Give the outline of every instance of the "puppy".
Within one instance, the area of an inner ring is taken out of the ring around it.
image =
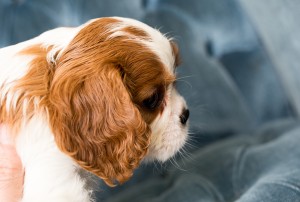
[[[6,125],[15,137],[16,147],[25,169],[24,189],[22,201],[27,202],[43,201],[74,202],[92,201],[91,191],[86,188],[86,182],[78,173],[78,169],[84,169],[99,177],[111,186],[124,182],[130,178],[135,168],[143,161],[165,161],[176,153],[184,144],[187,138],[189,112],[185,102],[174,87],[175,71],[179,58],[176,44],[156,30],[138,21],[125,18],[112,17],[95,19],[75,28],[59,28],[48,31],[33,39],[15,45],[0,49],[0,124]]]

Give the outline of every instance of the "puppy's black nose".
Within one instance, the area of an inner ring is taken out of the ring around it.
[[[184,108],[182,114],[180,116],[180,121],[184,126],[188,120],[190,112],[189,114],[189,110]]]

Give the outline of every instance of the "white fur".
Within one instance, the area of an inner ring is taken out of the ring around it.
[[[158,160],[163,162],[167,160],[175,154],[185,143],[187,138],[188,128],[186,125],[184,127],[180,122],[180,118],[179,118],[181,114],[183,109],[187,107],[185,101],[178,93],[173,87],[169,87],[168,91],[167,102],[166,106],[162,115],[157,117],[151,125],[152,134],[151,137],[151,142],[150,146],[149,153],[145,160],[147,161],[152,160]]]
[[[33,118],[28,122],[24,122],[18,135],[16,141],[16,147],[25,168],[24,194],[22,202],[38,202],[42,201],[69,202],[79,202],[92,201],[90,191],[86,189],[84,180],[80,178],[77,171],[77,165],[67,156],[60,151],[55,143],[54,138],[48,124],[46,108],[44,112],[37,112]],[[47,56],[48,62],[55,63],[54,55],[58,49],[64,50],[81,28],[93,21],[91,21],[77,28],[60,28],[48,31],[33,39],[16,45],[0,49],[0,87],[3,87],[0,93],[0,106],[5,96],[7,97],[7,110],[11,106],[15,106],[20,94],[18,91],[11,92],[15,82],[28,72],[29,63],[33,58],[30,56],[21,56],[16,54],[30,45],[41,44],[46,48],[51,45],[55,47]],[[165,161],[173,155],[181,148],[187,137],[187,126],[183,126],[180,122],[179,117],[186,105],[184,100],[170,84],[167,93],[166,106],[161,116],[160,114],[151,125],[152,132],[150,150],[145,159]],[[111,28],[112,33],[110,37],[127,34],[120,31],[123,27],[129,26],[134,26],[147,32],[152,38],[151,42],[144,40],[139,40],[139,42],[145,45],[156,53],[163,63],[165,67],[170,73],[174,74],[174,58],[169,40],[158,31],[140,22],[134,20],[123,18],[117,18],[122,22]],[[25,100],[23,104],[26,107],[30,100]],[[39,103],[38,98],[34,98],[34,103]],[[24,117],[26,117],[26,111],[24,111]]]
[[[69,201],[76,202],[81,202],[90,201],[90,191],[85,189],[85,182],[81,179],[76,170],[77,166],[71,159],[59,151],[56,145],[52,134],[47,123],[43,116],[36,115],[22,128],[16,142],[17,151],[20,156],[22,163],[25,168],[24,191],[22,202],[36,202],[40,201],[49,202],[65,202]]]

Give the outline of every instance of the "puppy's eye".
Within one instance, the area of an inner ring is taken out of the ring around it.
[[[162,100],[162,95],[157,92],[155,92],[152,96],[144,100],[143,103],[144,106],[151,110],[153,110],[159,106],[161,104]]]

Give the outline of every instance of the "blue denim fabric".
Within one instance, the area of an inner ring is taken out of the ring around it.
[[[178,78],[177,87],[187,100],[191,113],[190,121],[193,147],[186,149],[191,153],[189,159],[177,159],[179,165],[168,163],[164,165],[142,165],[131,180],[123,185],[112,189],[103,184],[96,196],[103,201],[155,201],[159,202],[230,201],[252,202],[261,201],[300,201],[300,130],[299,126],[300,92],[300,69],[298,61],[300,57],[300,30],[298,21],[300,13],[300,4],[298,0],[261,1],[257,0],[150,0],[63,0],[59,1],[45,0],[0,0],[0,47],[17,43],[35,36],[49,29],[61,26],[76,26],[92,18],[106,16],[121,16],[135,18],[155,27],[175,38],[180,47],[183,63],[178,69]]]
[[[300,52],[300,38],[299,19],[300,3],[299,1],[291,0],[279,1],[275,3],[271,3],[271,1],[266,1],[262,2],[258,0],[248,1],[244,0],[240,0],[242,7],[244,7],[246,12],[256,28],[266,49],[267,49],[271,59],[278,72],[282,78],[282,82],[285,86],[285,89],[299,117],[300,113],[300,93],[300,81],[297,75],[300,74],[299,62]]]
[[[138,18],[143,14],[142,3],[137,0],[116,1],[104,0],[91,0],[87,1],[83,0],[62,0],[58,1],[48,0],[0,0],[0,26],[1,30],[0,35],[0,47],[20,42],[34,37],[47,30],[62,26],[76,26],[81,24],[92,18],[107,16],[113,16],[115,15],[127,17]]]
[[[202,202],[223,202],[227,201],[250,202],[266,201],[267,202],[293,202],[300,201],[300,161],[298,160],[300,155],[299,145],[300,131],[299,122],[291,120],[287,120],[268,125],[254,133],[252,136],[230,138],[221,142],[217,142],[194,152],[191,158],[179,162],[176,168],[171,169],[166,176],[160,176],[150,179],[145,182],[141,182],[108,199],[109,202],[125,202],[129,201],[144,202],[152,201],[159,202],[172,202],[176,201],[193,202],[197,201]]]
[[[13,1],[7,0],[0,0],[0,25],[1,29],[0,36],[0,46],[4,46],[17,43],[34,37],[43,32],[49,29],[52,29],[58,26],[64,26],[68,24],[68,12],[70,8],[68,2],[63,0],[60,4],[55,3],[51,0],[45,0],[41,1],[37,0],[32,0],[28,1],[24,0],[17,0]]]

